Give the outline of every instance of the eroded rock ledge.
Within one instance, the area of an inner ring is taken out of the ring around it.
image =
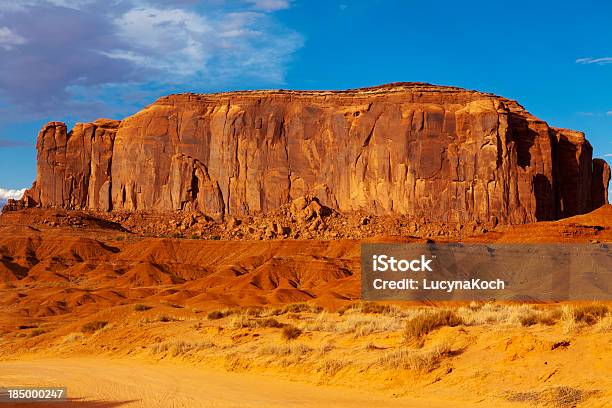
[[[269,212],[305,195],[316,196],[322,205],[338,211],[363,211],[374,214],[396,214],[446,222],[474,222],[514,224],[561,218],[590,211],[606,203],[610,168],[604,160],[592,160],[592,149],[582,132],[555,128],[529,114],[517,102],[486,93],[419,83],[400,83],[346,91],[250,91],[215,94],[183,94],[166,96],[132,116],[120,121],[101,119],[92,123],[78,124],[69,133],[64,123],[52,122],[44,126],[38,137],[38,177],[23,199],[22,205],[96,210],[199,211],[216,218]]]

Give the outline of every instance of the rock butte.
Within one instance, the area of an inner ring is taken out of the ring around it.
[[[323,205],[342,211],[360,210],[375,214],[404,214],[419,218],[453,222],[469,221],[511,224],[557,219],[591,211],[606,203],[610,168],[604,160],[592,159],[592,149],[582,132],[555,128],[531,115],[517,102],[487,93],[421,83],[395,83],[377,87],[340,91],[250,91],[213,94],[180,94],[163,97],[141,111],[121,121],[100,119],[92,123],[78,124],[68,133],[65,123],[49,122],[38,135],[38,178],[22,200],[28,206],[105,210],[198,210],[215,217],[265,213],[304,195],[316,196]]]

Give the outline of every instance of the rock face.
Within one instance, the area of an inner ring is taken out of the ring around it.
[[[255,91],[204,95],[186,94],[166,96],[121,122],[104,120],[78,125],[68,134],[64,123],[51,122],[40,131],[38,142],[38,177],[26,196],[35,205],[81,209],[118,210],[197,210],[218,217],[268,212],[304,195],[316,196],[322,205],[341,211],[361,210],[375,214],[404,214],[419,218],[455,222],[470,221],[513,224],[555,219],[587,212],[606,203],[610,169],[604,161],[592,161],[592,148],[581,132],[553,128],[525,111],[517,102],[490,94],[418,83],[403,83],[345,91]]]
[[[24,198],[46,207],[53,206],[68,208],[85,208],[110,210],[111,164],[114,140],[120,121],[100,119],[93,123],[77,124],[69,134],[65,124],[60,122],[51,122],[44,126],[39,133],[37,143],[37,178],[32,188],[25,193]]]

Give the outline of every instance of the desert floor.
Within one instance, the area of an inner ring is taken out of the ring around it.
[[[304,303],[276,307],[223,309],[205,312],[164,304],[149,303],[118,307],[97,314],[80,326],[70,325],[46,334],[31,330],[30,335],[4,340],[0,354],[0,385],[66,386],[71,400],[62,406],[105,407],[123,406],[146,407],[352,407],[357,406],[418,407],[607,407],[612,399],[612,317],[606,304],[560,305],[510,305],[489,303],[450,307],[404,307],[361,302],[334,312]]]
[[[612,406],[612,303],[520,304],[482,303],[433,305],[360,303],[359,239],[323,240],[274,239],[258,241],[162,238],[137,235],[90,215],[40,210],[2,214],[0,224],[0,385],[66,385],[72,400],[63,406],[104,407],[124,406],[161,407],[285,407],[300,406],[343,407],[514,407],[571,408]],[[463,238],[464,242],[561,242],[599,245],[612,242],[612,205],[591,213],[559,221],[530,224]],[[373,237],[379,241],[417,242],[425,237]]]
[[[430,399],[391,398],[382,392],[365,389],[348,389],[344,387],[322,386],[288,381],[281,378],[261,375],[228,373],[220,370],[208,370],[173,364],[151,364],[136,360],[89,358],[71,358],[67,359],[37,359],[0,363],[0,383],[10,385],[24,385],[61,384],[69,389],[69,401],[64,403],[53,403],[52,407],[90,407],[225,407],[240,408],[310,407],[314,406],[329,407],[369,407],[384,406],[389,408],[402,407],[448,407],[447,403]],[[18,404],[24,407],[44,406],[41,404]]]

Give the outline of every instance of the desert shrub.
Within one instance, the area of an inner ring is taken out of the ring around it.
[[[168,315],[162,314],[157,317],[157,321],[162,322],[171,322],[176,321],[179,320],[174,317]]]
[[[391,306],[387,305],[380,304],[375,302],[363,302],[359,303],[348,304],[343,306],[337,311],[339,315],[343,315],[348,312],[360,312],[366,314],[387,314],[395,310]]]
[[[262,318],[264,319],[259,319],[255,320],[255,323],[257,327],[271,328],[282,328],[286,325],[285,324],[280,322],[273,318]]]
[[[152,306],[147,305],[143,304],[137,304],[134,306],[134,310],[139,312],[146,311],[152,309]]]
[[[449,310],[440,310],[432,313],[424,314],[415,317],[407,321],[405,328],[405,336],[407,341],[421,339],[422,337],[435,330],[441,327],[447,326],[454,327],[463,324],[463,319],[453,311]]]
[[[207,318],[210,320],[217,320],[226,317],[227,315],[221,311],[217,310],[216,310],[208,313]]]
[[[588,325],[594,325],[600,320],[607,315],[608,311],[608,307],[606,305],[594,304],[592,305],[580,306],[573,309],[573,320],[577,323],[584,323]]]
[[[366,314],[387,314],[392,312],[393,308],[389,305],[385,305],[373,302],[366,302],[361,304],[360,311]]]
[[[235,310],[227,309],[228,308],[221,310],[215,310],[208,313],[207,318],[210,320],[216,320],[235,314]]]
[[[337,313],[341,316],[347,313],[379,314],[383,315],[392,316],[405,316],[413,313],[415,310],[402,310],[396,306],[377,303],[378,302],[361,302],[346,305],[337,310]]]
[[[320,306],[314,305],[302,302],[303,303],[295,303],[286,305],[282,307],[273,309],[267,310],[265,314],[277,316],[280,315],[291,313],[295,314],[304,312],[319,313],[324,310]]]
[[[282,338],[286,340],[293,340],[297,338],[302,334],[302,330],[294,326],[290,325],[286,325],[283,327],[282,334]]]
[[[517,317],[520,323],[524,327],[528,327],[537,324],[541,324],[549,326],[553,325],[562,317],[562,313],[560,309],[556,308],[549,310],[527,309],[523,313],[518,315]]]
[[[107,321],[94,321],[86,323],[82,326],[81,331],[85,333],[93,333],[105,327],[108,323]]]
[[[279,314],[294,313],[309,312],[314,313],[318,313],[323,310],[320,306],[313,305],[306,303],[295,303],[293,304],[289,304],[285,306],[281,309]]]
[[[255,307],[253,308],[248,308],[244,313],[249,316],[256,317],[260,317],[262,314],[262,308],[259,308]]]

